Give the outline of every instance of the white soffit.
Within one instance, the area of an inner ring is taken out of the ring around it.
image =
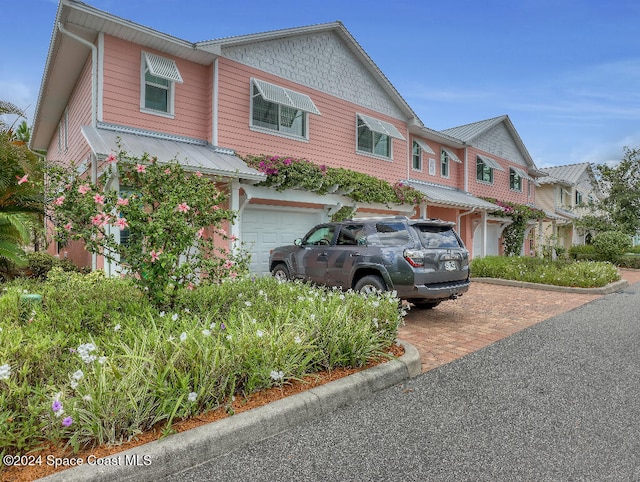
[[[434,155],[436,154],[430,146],[425,142],[419,139],[414,139],[414,140],[420,147],[423,151],[428,153]]]
[[[309,96],[254,78],[253,82],[260,94],[266,101],[290,107],[320,116],[320,112],[315,105]]]
[[[151,75],[179,83],[183,83],[183,80],[174,60],[166,58],[153,54],[144,52],[143,54],[146,65]]]
[[[460,163],[462,162],[452,150],[445,148],[442,149],[448,154],[448,155],[450,159],[456,162]]]
[[[482,155],[478,155],[479,158],[487,165],[491,168],[504,172],[505,172],[505,169],[496,161],[488,157]]]
[[[368,128],[372,131],[381,134],[387,135],[396,139],[405,140],[405,139],[395,126],[392,124],[369,116],[362,114],[356,114]]]

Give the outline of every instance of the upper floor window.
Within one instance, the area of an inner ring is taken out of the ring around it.
[[[523,179],[521,175],[512,168],[510,170],[510,175],[509,186],[511,190],[522,192],[522,185]]]
[[[575,204],[578,206],[583,204],[583,196],[581,192],[577,190],[575,192]]]
[[[67,152],[68,148],[68,109],[65,110],[58,126],[58,151],[63,152]]]
[[[441,176],[444,177],[449,177],[449,155],[444,149],[442,150],[441,151]]]
[[[421,171],[422,169],[422,150],[418,143],[414,141],[413,144],[412,155],[413,163],[412,161],[412,166],[413,170]]]
[[[183,81],[175,61],[154,54],[142,52],[141,109],[143,110],[162,115],[173,116],[174,112],[174,89],[175,83],[182,83]]]
[[[476,163],[476,179],[479,181],[492,184],[494,179],[494,170],[504,171],[504,170],[497,161],[485,156],[478,155]]]
[[[392,138],[405,140],[398,130],[393,124],[370,117],[363,114],[357,114],[357,150],[358,152],[371,154],[388,159],[392,159]]]
[[[290,137],[308,139],[308,113],[321,114],[309,96],[272,84],[256,79],[252,79],[251,126],[260,130],[266,129]]]

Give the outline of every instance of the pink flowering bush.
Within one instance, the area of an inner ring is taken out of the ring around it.
[[[120,152],[109,156],[106,171],[95,184],[73,175],[73,171],[58,169],[50,171],[50,210],[56,225],[56,235],[59,240],[82,240],[90,252],[104,255],[109,260],[119,262],[125,274],[131,275],[136,283],[158,306],[172,306],[176,288],[190,286],[204,278],[212,283],[246,269],[246,259],[237,259],[226,248],[215,245],[213,237],[206,234],[207,229],[221,240],[231,239],[222,228],[222,224],[235,218],[235,213],[224,208],[228,194],[218,188],[214,180],[199,173],[188,173],[176,162],[161,164],[148,155],[138,158]],[[120,192],[105,187],[117,177],[121,187]],[[117,242],[117,231],[126,236],[127,242]]]

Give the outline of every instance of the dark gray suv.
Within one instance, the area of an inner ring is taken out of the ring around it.
[[[310,230],[304,238],[296,240],[294,245],[279,247],[271,251],[269,264],[272,275],[280,279],[301,279],[328,286],[334,286],[363,292],[396,291],[399,298],[407,300],[422,308],[433,308],[442,301],[456,298],[469,290],[469,253],[454,229],[454,223],[431,219],[409,219],[403,216],[391,217],[354,219],[341,222],[321,224]]]

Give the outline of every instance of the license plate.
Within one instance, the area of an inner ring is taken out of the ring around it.
[[[457,270],[457,265],[456,261],[445,261],[444,264],[444,269],[448,271],[452,271]]]

